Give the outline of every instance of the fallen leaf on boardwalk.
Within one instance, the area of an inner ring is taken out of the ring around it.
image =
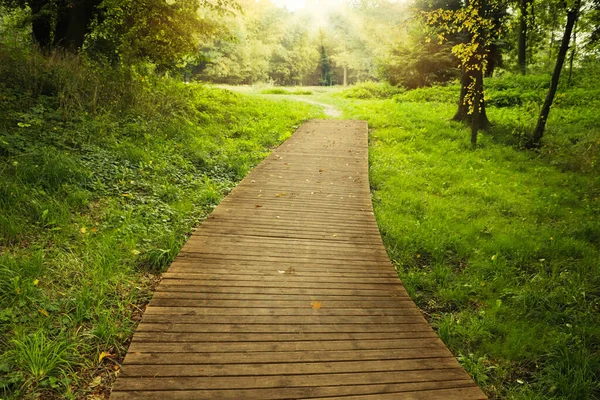
[[[333,237],[338,237],[338,235],[337,234],[333,234]]]
[[[287,268],[289,269],[283,270],[279,270],[277,271],[281,274],[294,274],[295,272],[295,268],[291,267]]]
[[[256,204],[257,209],[258,208],[262,207],[262,205],[258,204]]]
[[[314,301],[311,305],[313,309],[321,309],[322,305],[322,303],[318,301]]]
[[[324,169],[319,169],[319,172],[324,172]]]
[[[251,183],[255,183],[256,181],[255,180],[251,180]]]
[[[100,353],[98,358],[98,362],[102,362],[103,359],[107,357],[112,357],[113,355],[107,352],[104,352],[104,351]]]
[[[283,274],[287,273],[286,272],[285,270],[278,270],[278,273]]]
[[[280,194],[278,193],[274,195],[276,196],[274,197],[280,197]]]

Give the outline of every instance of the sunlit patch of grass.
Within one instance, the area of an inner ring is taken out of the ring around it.
[[[346,117],[368,120],[370,128],[370,178],[376,217],[390,256],[411,296],[424,311],[444,341],[491,398],[566,399],[594,398],[600,396],[600,316],[600,273],[597,262],[600,257],[598,242],[600,211],[600,178],[585,168],[562,168],[571,150],[564,150],[559,157],[527,151],[497,138],[496,131],[482,134],[477,151],[469,150],[469,129],[450,120],[455,110],[454,103],[435,100],[438,89],[423,89],[412,98],[403,94],[389,100],[346,101],[336,97],[330,100],[344,109]],[[569,130],[568,135],[585,137],[589,131],[565,126],[575,115],[559,121],[558,117],[574,111],[558,109],[547,142],[552,146],[556,139],[550,136],[558,130]],[[514,124],[520,109],[503,107],[502,112],[490,108],[491,120],[499,125]]]
[[[264,89],[260,91],[260,94],[264,94],[285,95],[312,95],[314,91],[307,89],[298,89],[276,88],[267,88],[269,89]]]

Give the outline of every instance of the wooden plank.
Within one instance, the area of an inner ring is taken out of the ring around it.
[[[427,351],[428,349],[444,347],[443,343],[437,337],[434,332],[422,332],[418,334],[423,337],[416,338],[414,333],[397,333],[393,339],[364,339],[360,341],[355,341],[351,339],[328,341],[313,341],[301,340],[297,341],[235,342],[200,342],[196,343],[176,342],[168,342],[164,341],[158,346],[153,342],[138,341],[135,337],[130,346],[130,353],[184,353],[188,354],[199,353],[228,353],[235,352],[251,359],[254,352],[277,352],[292,351],[307,352],[314,351],[325,352],[341,350],[351,350],[355,351],[384,349],[397,354],[407,350],[420,351]]]
[[[162,279],[134,335],[120,375],[112,391],[111,399],[314,399],[318,398],[429,399],[484,399],[483,395],[428,324],[405,290],[384,249],[370,201],[368,177],[367,126],[361,121],[311,121],[303,126],[242,181],[194,233]]]
[[[220,400],[237,400],[241,399],[254,400],[308,399],[313,399],[336,396],[361,395],[392,393],[396,395],[405,392],[423,391],[430,389],[438,390],[452,388],[472,387],[474,383],[470,380],[452,380],[446,381],[375,385],[322,386],[316,387],[280,388],[219,390],[218,394],[213,390],[183,390],[155,392],[151,391],[116,392],[113,398],[119,400],[123,399],[160,400],[181,400],[214,399],[216,395]]]
[[[308,295],[298,295],[294,296],[287,294],[258,294],[220,293],[204,293],[201,288],[197,291],[158,291],[154,294],[154,298],[171,299],[169,298],[182,299],[205,300],[210,301],[217,300],[262,301],[294,301],[298,302],[302,301],[305,304],[317,301],[330,303],[331,301],[342,302],[349,302],[357,299],[357,296],[340,296],[318,295],[314,294]],[[360,296],[364,299],[371,299],[377,301],[393,299],[401,297],[408,298],[408,296],[400,296],[396,294],[391,294],[387,296]],[[187,290],[191,287],[181,286]]]
[[[229,333],[204,333],[154,332],[145,332],[137,330],[132,340],[148,342],[203,342],[207,341],[212,342],[234,342],[247,341],[254,342],[301,341],[370,340],[390,340],[396,338],[397,332],[377,332],[379,331],[351,333],[346,332],[328,333],[305,333],[301,332],[293,333],[245,333],[241,332]],[[419,332],[430,332],[421,323],[417,328],[410,324],[403,327],[402,332],[409,332],[414,333],[413,338],[432,337],[429,335],[421,336]],[[426,342],[423,347],[427,347]]]
[[[158,287],[156,292],[188,292],[203,293],[226,294],[233,294],[240,295],[249,294],[272,295],[272,296],[281,295],[289,296],[291,300],[295,296],[347,296],[358,297],[365,296],[373,298],[379,297],[402,296],[406,296],[406,292],[399,290],[395,287],[388,288],[387,290],[383,289],[369,290],[352,289],[314,288],[305,288],[257,287],[253,286],[247,287],[230,287],[222,285],[218,286],[188,285],[170,285],[166,282]]]
[[[330,400],[366,399],[370,399],[377,400],[381,399],[416,400],[485,400],[487,398],[478,387],[473,386],[468,387],[449,389],[422,390],[407,392],[403,392],[376,394],[355,396],[329,397]]]
[[[152,304],[152,307],[148,307],[145,313],[150,314],[189,315],[211,315],[234,316],[242,316],[253,315],[260,316],[264,315],[275,316],[340,316],[378,316],[405,315],[410,310],[415,310],[410,307],[402,308],[376,309],[355,308],[333,309],[323,308],[319,309],[311,308],[264,308],[248,307],[226,308],[194,307],[164,307]]]
[[[324,361],[353,361],[360,360],[367,361],[436,358],[445,358],[452,357],[451,353],[442,346],[434,348],[408,349],[400,351],[392,351],[388,349],[342,351],[309,351],[255,352],[251,354],[244,354],[250,362],[263,364],[276,363],[311,362]],[[226,353],[143,353],[128,353],[127,364],[154,365],[183,365],[190,364],[194,365],[215,364],[238,364],[240,360],[240,352]]]
[[[242,274],[238,275],[234,273],[226,274],[205,274],[193,272],[167,272],[163,274],[164,279],[181,279],[189,281],[199,280],[202,281],[235,281],[239,282],[244,281],[282,282],[280,281],[291,282],[340,283],[353,283],[358,279],[355,277],[342,277],[326,275],[322,276],[307,276],[300,273],[287,274],[274,271],[276,273],[266,274]],[[361,282],[373,284],[387,284],[398,285],[398,278],[397,277],[361,277]]]
[[[235,364],[180,364],[156,365],[152,364],[144,365],[131,365],[121,373],[122,377],[192,377],[215,376],[246,376],[293,375],[318,374],[356,373],[398,371],[414,371],[439,369],[457,367],[457,361],[451,357],[439,358],[408,359],[392,360],[321,362],[305,363],[301,362],[287,363],[275,363],[271,364],[263,363]]]
[[[144,315],[144,323],[171,323],[174,321],[180,324],[193,324],[197,325],[204,324],[249,324],[304,325],[317,324],[321,325],[340,324],[378,324],[382,325],[403,323],[411,317],[422,318],[420,312],[411,309],[407,309],[407,314],[403,315],[381,316],[326,316],[318,315],[308,316],[304,315],[298,316],[241,316],[235,316],[177,315],[176,321],[173,314],[152,314],[148,313]]]
[[[381,324],[377,323],[371,324],[323,324],[319,323],[315,324],[221,324],[169,323],[154,323],[144,320],[144,324],[140,325],[137,332],[202,333],[228,333],[232,332],[241,333],[300,333],[304,334],[313,333],[361,333],[366,332],[370,333],[375,332],[419,332],[424,331],[429,332],[428,328],[424,330],[422,318],[418,317],[412,318],[406,316],[406,320],[401,323],[393,324]]]
[[[399,373],[395,371],[386,372],[323,374],[253,376],[249,377],[240,376],[188,377],[130,377],[120,376],[114,387],[114,391],[155,390],[166,390],[229,389],[263,388],[276,387],[282,388],[291,387],[315,387],[350,384],[359,385],[420,382],[432,382],[450,380],[463,380],[469,378],[462,368],[449,369],[406,371]]]
[[[312,301],[280,300],[221,300],[164,298],[164,296],[155,296],[152,301],[153,306],[180,307],[201,307],[224,308],[237,308],[241,307],[252,308],[284,308],[288,309],[305,308],[314,308]],[[343,308],[358,309],[365,308],[380,309],[413,308],[413,303],[409,299],[399,298],[394,301],[377,301],[373,300],[359,301],[333,301],[321,302],[318,308],[345,309]]]

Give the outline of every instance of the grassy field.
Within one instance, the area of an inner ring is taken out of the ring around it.
[[[257,99],[197,84],[188,85],[168,79],[131,75],[131,71],[91,71],[78,60],[58,57],[45,60],[18,50],[0,52],[0,270],[0,398],[89,398],[105,398],[142,310],[161,271],[173,260],[192,228],[200,222],[247,172],[296,129],[305,119],[323,115],[317,106],[294,103],[284,99]]]
[[[552,112],[544,147],[537,153],[520,148],[532,126],[549,77],[507,77],[488,81],[489,115],[495,127],[481,136],[478,150],[470,150],[468,128],[451,121],[459,90],[456,85],[403,92],[380,85],[365,85],[319,98],[343,108],[345,117],[368,120],[370,127],[370,176],[376,217],[389,253],[404,284],[442,338],[481,387],[494,399],[600,399],[600,163],[600,118],[595,111],[600,101],[597,90],[563,89]]]
[[[547,76],[510,76],[489,80],[487,97],[493,128],[481,136],[479,149],[471,151],[468,128],[451,121],[458,95],[457,85],[408,91],[379,84],[364,84],[349,88],[309,88],[236,87],[238,92],[118,70],[93,70],[76,58],[42,57],[6,47],[0,54],[0,333],[0,398],[105,398],[131,335],[161,271],[172,261],[191,230],[245,174],[307,118],[324,116],[317,104],[330,104],[343,111],[344,117],[366,119],[370,126],[370,172],[376,216],[389,253],[407,289],[448,346],[491,398],[528,399],[592,399],[600,397],[600,270],[600,116],[600,92],[594,75],[570,89],[562,88],[550,118],[544,147],[534,153],[521,148],[533,126],[549,80]]]

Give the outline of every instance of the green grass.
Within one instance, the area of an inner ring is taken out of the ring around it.
[[[225,90],[117,70],[92,71],[78,59],[60,56],[44,59],[33,53],[6,48],[0,54],[0,183],[0,398],[79,398],[106,393],[158,276],[176,255],[192,229],[217,205],[223,196],[277,145],[287,138],[304,119],[323,115],[318,107],[277,99],[251,98]]]
[[[259,92],[260,94],[264,94],[287,95],[312,95],[313,91],[312,90],[304,89],[292,89],[288,90],[283,88],[267,88],[269,89],[264,89]]]
[[[386,100],[344,100],[342,96],[330,99],[345,111],[345,117],[368,120],[370,128],[370,176],[376,217],[389,254],[412,297],[422,309],[443,340],[490,398],[529,399],[590,399],[600,397],[600,178],[597,164],[600,120],[595,110],[595,101],[573,103],[582,90],[575,88],[558,96],[571,101],[558,104],[552,112],[544,147],[538,152],[525,151],[518,145],[535,120],[535,106],[497,104],[488,109],[494,128],[481,136],[479,149],[470,151],[468,128],[450,121],[453,114],[458,88],[450,86],[408,91]],[[510,98],[503,87],[512,77],[490,81],[490,96]],[[545,78],[531,77],[531,86],[537,87]],[[595,100],[595,90],[584,91]]]

